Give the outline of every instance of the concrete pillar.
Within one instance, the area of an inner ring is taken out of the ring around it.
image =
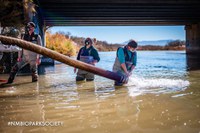
[[[0,35],[2,30],[1,25],[1,21],[0,23]]]
[[[45,37],[45,26],[44,22],[42,22],[39,28],[40,28],[40,34],[42,41],[42,46],[45,47],[46,46]]]
[[[187,25],[185,26],[186,34],[186,50],[187,54],[200,54],[200,23],[196,24]]]
[[[186,45],[187,61],[187,66],[188,70],[200,70],[200,23],[196,24],[187,25],[185,26],[186,34]]]
[[[46,34],[45,28],[46,30],[45,25],[43,25],[43,39],[42,37],[43,41],[43,46],[46,47],[46,37],[45,32]]]
[[[3,56],[3,52],[2,51],[0,51],[0,62]],[[1,27],[1,22],[0,22],[0,35],[2,30],[2,27]],[[2,71],[2,68],[0,64],[1,69],[0,70]],[[2,45],[0,40],[0,45]],[[1,46],[0,46],[1,47]]]

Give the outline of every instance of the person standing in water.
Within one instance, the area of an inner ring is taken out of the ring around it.
[[[23,49],[22,48],[22,52],[19,52],[18,60],[17,60],[18,62],[12,67],[11,72],[9,78],[7,82],[7,84],[11,84],[15,78],[16,75],[19,70],[25,66],[25,65],[30,64],[30,68],[32,75],[32,82],[36,82],[38,81],[38,77],[37,68],[40,63],[40,55],[31,51]],[[32,22],[28,22],[26,26],[26,31],[23,37],[21,38],[23,39],[30,42],[34,43],[41,46],[42,44],[41,38],[40,35],[34,33],[35,27],[36,27],[34,23]]]
[[[123,47],[119,47],[117,50],[116,57],[113,67],[113,72],[115,72],[121,75],[128,77],[132,74],[132,72],[134,69],[136,65],[137,59],[137,54],[136,50],[138,45],[136,41],[132,40],[127,44],[127,45]],[[117,86],[121,86],[125,83],[122,83],[115,81],[115,85]]]
[[[85,44],[85,46],[84,46],[80,49],[78,53],[77,60],[79,60],[88,64],[94,65],[94,67],[96,63],[100,61],[100,58],[98,52],[94,47],[94,45],[93,47],[94,41],[90,38],[86,38],[84,42]],[[94,79],[94,74],[80,69],[79,68],[77,73],[76,80],[77,81],[82,81],[86,79],[86,81],[93,81]],[[76,73],[76,68],[74,68],[74,73]]]

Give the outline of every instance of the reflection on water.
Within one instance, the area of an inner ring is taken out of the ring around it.
[[[113,86],[113,81],[97,76],[94,82],[80,82],[76,83],[74,79],[76,75],[73,72],[73,68],[62,64],[57,64],[55,68],[49,67],[45,68],[46,75],[39,75],[39,83],[31,83],[31,76],[18,76],[14,85],[0,88],[0,112],[1,116],[0,121],[0,132],[46,132],[73,133],[77,132],[86,133],[122,133],[129,133],[133,132],[144,133],[153,133],[157,132],[162,133],[198,133],[200,130],[200,92],[199,88],[200,84],[200,71],[195,71],[187,72],[184,60],[185,56],[179,53],[165,53],[163,52],[153,53],[152,58],[144,56],[148,53],[138,53],[139,60],[137,68],[127,85],[122,87],[117,87]],[[8,126],[8,121],[59,121],[64,122],[62,126],[55,127],[27,126]],[[115,53],[100,53],[100,56],[106,55],[97,66],[101,67],[105,67],[111,71],[112,65],[112,61]],[[9,76],[7,75],[0,75],[1,80]],[[174,58],[169,58],[167,55],[170,55]]]

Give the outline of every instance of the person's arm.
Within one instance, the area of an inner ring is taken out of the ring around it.
[[[81,52],[84,47],[82,47],[79,51],[77,56],[77,60],[80,60],[80,56]]]
[[[135,51],[133,61],[133,66],[131,67],[131,71],[129,72],[131,72],[135,69],[137,62],[137,53]]]
[[[22,49],[18,51],[18,56],[17,60],[19,63],[22,59],[22,50],[24,49]]]
[[[126,75],[129,76],[129,72],[127,70],[125,63],[122,63],[121,66]]]
[[[94,65],[100,61],[100,58],[97,50],[95,49],[93,50],[93,54],[94,60],[90,63]]]
[[[121,65],[121,67],[127,76],[129,76],[129,72],[127,70],[125,63],[125,59],[124,50],[121,48],[119,48],[119,50],[117,52],[118,59]]]

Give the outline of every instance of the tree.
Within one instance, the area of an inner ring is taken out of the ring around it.
[[[185,45],[185,41],[177,40],[173,41],[168,42],[166,46],[173,47],[184,46]]]
[[[56,34],[51,34],[50,32],[46,32],[46,47],[52,50],[54,50],[62,54],[69,56],[74,56],[76,53],[76,48],[73,42],[74,41],[70,41],[72,40],[66,38],[64,34],[60,34],[60,32],[54,33]]]
[[[36,13],[35,6],[36,6],[33,1],[34,0],[20,0],[22,1],[16,0],[0,0],[0,18],[1,26],[6,27],[10,26],[21,27],[23,26],[24,22],[28,22],[29,20],[30,15],[34,15],[32,14]],[[25,19],[24,21],[24,16],[26,16]]]

